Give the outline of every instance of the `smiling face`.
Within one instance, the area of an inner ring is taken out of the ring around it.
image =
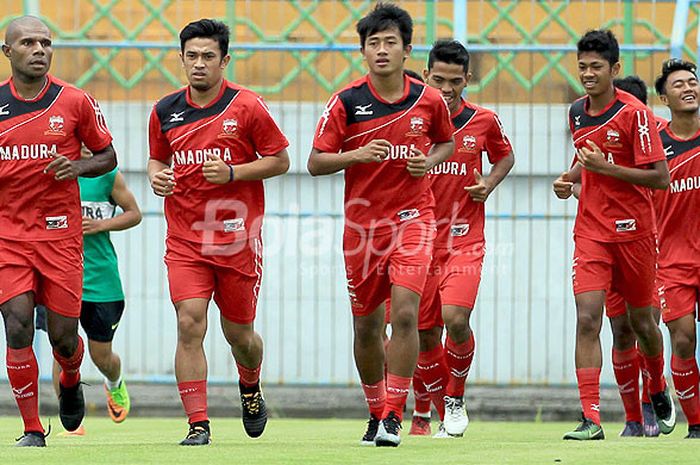
[[[181,57],[184,68],[186,72],[188,81],[191,87],[199,91],[204,92],[215,86],[223,77],[223,72],[230,59],[229,54],[223,57],[218,42],[211,38],[196,37],[186,41]]]
[[[461,100],[461,96],[472,74],[465,72],[464,67],[458,64],[435,61],[431,69],[424,71],[424,76],[426,83],[430,86],[440,90],[452,114],[459,108]]]
[[[698,99],[699,97],[700,89],[697,76],[691,72],[686,70],[678,70],[669,74],[664,87],[665,93],[660,96],[661,100],[674,112],[697,113],[700,106]]]
[[[611,65],[603,56],[596,52],[581,52],[578,56],[578,69],[579,79],[583,86],[586,93],[593,98],[603,94],[611,89],[613,85],[611,81],[618,75],[620,68],[619,62]]]
[[[363,45],[361,51],[364,58],[367,63],[370,73],[380,76],[388,76],[398,72],[403,72],[403,64],[406,58],[410,55],[411,45],[404,45],[398,28],[393,27],[368,36]]]
[[[13,26],[6,36],[6,42],[3,46],[3,52],[10,62],[14,77],[25,82],[32,82],[43,79],[48,72],[50,67],[53,53],[51,35],[48,27],[38,20],[25,20]]]

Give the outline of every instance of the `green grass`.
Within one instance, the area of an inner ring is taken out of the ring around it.
[[[239,419],[216,419],[212,421],[213,443],[210,447],[183,448],[176,444],[186,433],[185,420],[171,419],[130,418],[124,424],[116,425],[106,418],[88,418],[85,424],[87,436],[77,438],[58,437],[56,431],[49,437],[47,449],[18,449],[13,443],[21,428],[19,418],[0,417],[0,463],[17,465],[28,464],[37,465],[52,464],[71,465],[94,464],[150,464],[154,463],[195,465],[216,464],[236,465],[291,464],[337,464],[394,463],[398,465],[417,464],[566,464],[617,465],[638,464],[697,464],[700,456],[700,442],[683,440],[686,425],[682,424],[670,436],[653,439],[642,438],[622,439],[616,436],[622,425],[610,423],[604,424],[608,438],[604,441],[581,443],[560,440],[563,433],[574,427],[575,423],[527,423],[473,422],[463,439],[438,440],[424,437],[411,437],[404,433],[402,445],[397,449],[362,447],[358,443],[365,424],[359,420],[310,420],[272,419],[263,437],[254,441],[246,437]],[[52,421],[55,430],[61,430],[55,417]]]

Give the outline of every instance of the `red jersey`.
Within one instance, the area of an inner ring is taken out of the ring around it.
[[[700,260],[700,131],[688,140],[679,140],[671,131],[667,125],[660,133],[669,166],[671,181],[669,189],[655,192],[654,203],[657,217],[659,250],[658,261],[659,267],[682,266],[699,266]]]
[[[111,143],[112,138],[97,102],[85,92],[48,74],[46,84],[35,98],[26,101],[18,94],[11,78],[0,84],[0,238],[18,241],[40,241],[55,240],[82,235],[81,204],[77,180],[56,181],[54,172],[44,173],[44,169],[53,159],[52,154],[62,155],[71,160],[80,160],[81,141],[93,152],[103,151]]]
[[[447,106],[438,91],[414,79],[405,76],[404,96],[396,102],[388,103],[379,96],[373,87],[369,78],[365,76],[351,84],[333,96],[328,103],[318,123],[313,144],[314,148],[322,152],[347,152],[364,146],[376,139],[384,139],[393,144],[389,156],[380,163],[355,164],[345,169],[345,209],[346,225],[366,229],[392,226],[404,221],[420,217],[431,210],[434,204],[428,176],[417,178],[411,176],[407,170],[407,159],[412,156],[411,149],[416,148],[427,154],[432,144],[452,141],[452,127]]]
[[[430,170],[431,188],[436,201],[435,212],[437,223],[437,235],[433,246],[437,248],[450,248],[454,246],[484,241],[484,229],[485,207],[484,203],[474,202],[464,188],[475,184],[474,169],[483,174],[481,157],[485,154],[492,165],[511,154],[512,148],[498,117],[493,111],[462,100],[461,107],[452,115],[452,123],[454,127],[455,149],[453,157]]]
[[[576,149],[587,146],[586,140],[593,141],[602,151],[608,162],[622,166],[647,168],[652,163],[665,160],[664,152],[656,127],[656,120],[651,110],[630,94],[616,88],[615,97],[599,115],[593,116],[588,113],[588,97],[582,97],[572,104],[569,111],[569,123]],[[583,169],[581,178],[582,186],[574,231],[574,235],[602,242],[622,242],[638,239],[655,233],[655,223],[650,189]]]
[[[273,119],[261,97],[249,90],[224,80],[218,96],[204,108],[192,103],[189,86],[166,96],[156,103],[150,115],[149,128],[149,142],[150,158],[172,165],[176,184],[173,194],[165,198],[165,212],[169,236],[204,244],[228,244],[260,236],[264,211],[264,189],[262,180],[240,181],[221,185],[208,182],[203,175],[203,164],[210,154],[218,155],[226,164],[235,165],[256,161],[258,157],[275,155],[287,147],[289,143]]]

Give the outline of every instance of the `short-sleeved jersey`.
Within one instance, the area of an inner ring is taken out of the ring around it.
[[[454,128],[455,149],[453,157],[430,170],[431,186],[436,203],[434,211],[437,222],[437,233],[434,248],[450,248],[484,241],[484,226],[485,208],[484,203],[474,202],[464,188],[475,184],[474,169],[483,174],[482,157],[486,155],[490,163],[494,164],[508,156],[512,150],[511,144],[496,113],[491,110],[463,101],[460,107],[451,117]]]
[[[173,195],[165,198],[165,212],[169,236],[204,244],[228,244],[260,236],[264,211],[264,189],[262,181],[236,181],[221,185],[208,182],[203,175],[203,164],[210,155],[217,155],[226,163],[233,166],[254,161],[263,156],[272,156],[285,149],[289,144],[260,96],[245,88],[224,80],[218,96],[204,108],[192,103],[189,86],[166,96],[156,103],[150,115],[149,132],[150,158],[172,165],[176,184]]]
[[[447,106],[437,90],[409,77],[405,77],[404,94],[398,101],[390,103],[382,99],[373,87],[369,77],[364,76],[331,97],[318,123],[313,144],[314,148],[322,152],[347,152],[364,146],[376,139],[385,139],[392,144],[389,156],[380,163],[355,164],[345,169],[345,209],[346,225],[366,229],[383,229],[420,216],[432,209],[434,202],[428,177],[413,178],[407,170],[407,159],[412,156],[411,149],[416,148],[427,154],[433,144],[452,141],[452,127]]]
[[[599,115],[593,116],[588,113],[588,97],[582,97],[572,104],[569,111],[569,122],[575,148],[589,147],[586,141],[591,140],[601,149],[608,162],[625,167],[648,168],[651,164],[665,159],[654,116],[650,109],[626,92],[616,89],[615,97]],[[574,231],[574,235],[602,242],[621,242],[638,239],[656,233],[651,193],[651,189],[582,169],[582,187]]]
[[[80,160],[81,141],[93,152],[102,151],[110,145],[112,138],[98,104],[92,97],[83,91],[48,74],[46,84],[35,98],[26,101],[17,93],[12,78],[0,83],[0,237],[17,241],[47,241],[82,235],[80,199],[77,180],[56,181],[54,172],[44,173],[44,169],[53,159],[52,154],[62,155],[71,160]]]
[[[654,203],[657,217],[659,250],[658,262],[659,267],[680,266],[698,266],[700,262],[700,131],[688,140],[679,140],[667,125],[660,134],[669,166],[671,180],[670,187],[666,190],[654,191]]]

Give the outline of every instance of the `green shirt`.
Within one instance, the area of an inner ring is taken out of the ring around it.
[[[96,234],[84,236],[84,251],[83,300],[90,302],[110,302],[124,300],[124,296],[118,269],[118,260],[108,232],[101,232]],[[101,176],[93,178],[78,177],[80,189],[82,216],[97,220],[111,218],[115,215],[116,205],[111,195],[118,169],[115,169]]]

